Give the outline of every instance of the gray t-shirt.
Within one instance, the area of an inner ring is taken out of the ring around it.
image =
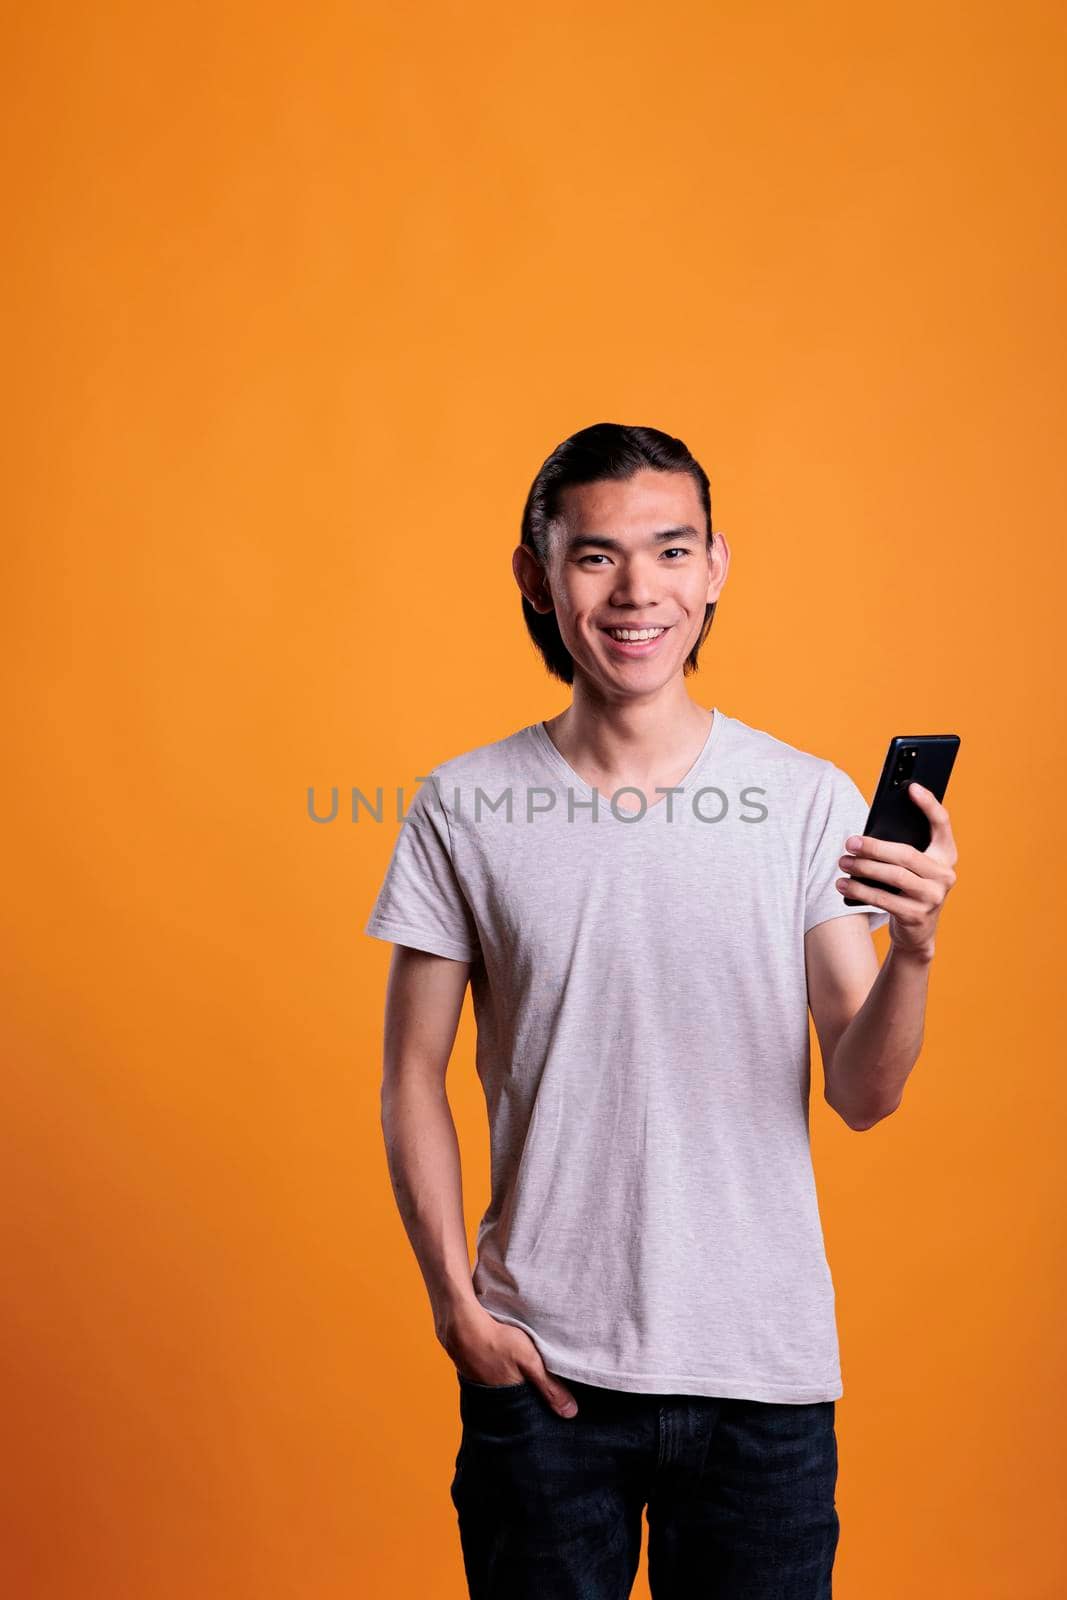
[[[861,914],[882,927],[889,915],[846,906],[835,884],[847,836],[864,830],[868,804],[845,771],[717,709],[701,755],[674,791],[644,808],[638,790],[595,796],[538,723],[437,765],[410,804],[365,933],[470,963],[477,1033],[476,1062],[490,1114],[491,1198],[478,1229],[473,1287],[486,1311],[530,1335],[549,1370],[562,1377],[636,1393],[666,1392],[799,1403],[839,1398],[842,1392],[832,1280],[825,1253],[808,1140],[810,1064],[804,933],[827,918]]]

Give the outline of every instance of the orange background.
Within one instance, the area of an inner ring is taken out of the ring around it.
[[[465,1593],[449,1483],[460,1436],[456,1385],[390,1190],[379,1121],[381,1017],[389,948],[362,935],[398,826],[309,821],[306,790],[413,787],[430,765],[565,706],[526,638],[510,564],[524,493],[547,451],[574,429],[601,419],[651,424],[681,435],[706,466],[734,562],[692,695],[844,766],[870,797],[889,734],[956,730],[963,744],[949,796],[961,874],[941,922],[924,1049],[898,1114],[864,1136],[848,1132],[813,1092],[815,1167],[838,1300],[845,1392],[838,1405],[841,1600],[1052,1600],[1067,1580],[1054,1524],[1062,1475],[1062,1059],[1059,801],[1063,793],[1064,12],[1053,4],[971,5],[540,4],[519,18],[488,6],[45,4],[9,16],[3,63],[7,157],[4,654],[9,680],[2,1177],[4,1374],[0,1581],[19,1599],[457,1597]],[[487,1199],[487,1140],[468,1009],[450,1073],[471,1235]]]

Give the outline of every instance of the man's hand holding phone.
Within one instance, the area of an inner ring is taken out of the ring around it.
[[[958,854],[947,809],[930,790],[914,780],[907,785],[909,797],[926,814],[931,840],[925,851],[908,844],[870,836],[850,836],[839,864],[853,877],[836,879],[836,886],[852,903],[861,902],[890,913],[889,931],[893,947],[927,960],[933,957],[936,930],[943,905],[957,878]],[[892,887],[873,887],[875,883]],[[857,882],[858,877],[872,882]]]

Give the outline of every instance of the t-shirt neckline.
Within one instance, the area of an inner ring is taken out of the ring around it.
[[[571,766],[558,749],[548,733],[542,720],[531,725],[532,734],[547,758],[557,771],[587,798],[592,798],[594,790]],[[687,789],[693,780],[701,775],[718,743],[719,735],[725,716],[717,706],[709,708],[713,715],[712,725],[702,748],[690,768],[676,783],[675,788]],[[623,808],[625,815],[620,817],[611,806],[611,795],[598,791],[598,816],[604,813],[614,821],[630,822],[647,816],[668,801],[668,794],[663,794],[654,803],[647,804],[643,815],[637,807]],[[625,789],[629,799],[636,798]]]

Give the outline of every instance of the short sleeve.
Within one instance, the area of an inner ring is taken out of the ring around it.
[[[475,921],[455,871],[448,817],[431,779],[420,787],[404,817],[382,885],[364,930],[370,936],[458,960],[472,962],[480,952]]]
[[[821,784],[818,804],[823,813],[822,824],[816,826],[816,843],[808,865],[805,902],[804,929],[805,934],[820,922],[843,915],[861,915],[868,918],[871,932],[886,925],[891,918],[888,911],[861,906],[847,906],[841,891],[836,888],[836,879],[847,875],[839,863],[848,836],[863,834],[869,812],[869,806],[859,788],[843,770],[828,762],[830,780]]]

